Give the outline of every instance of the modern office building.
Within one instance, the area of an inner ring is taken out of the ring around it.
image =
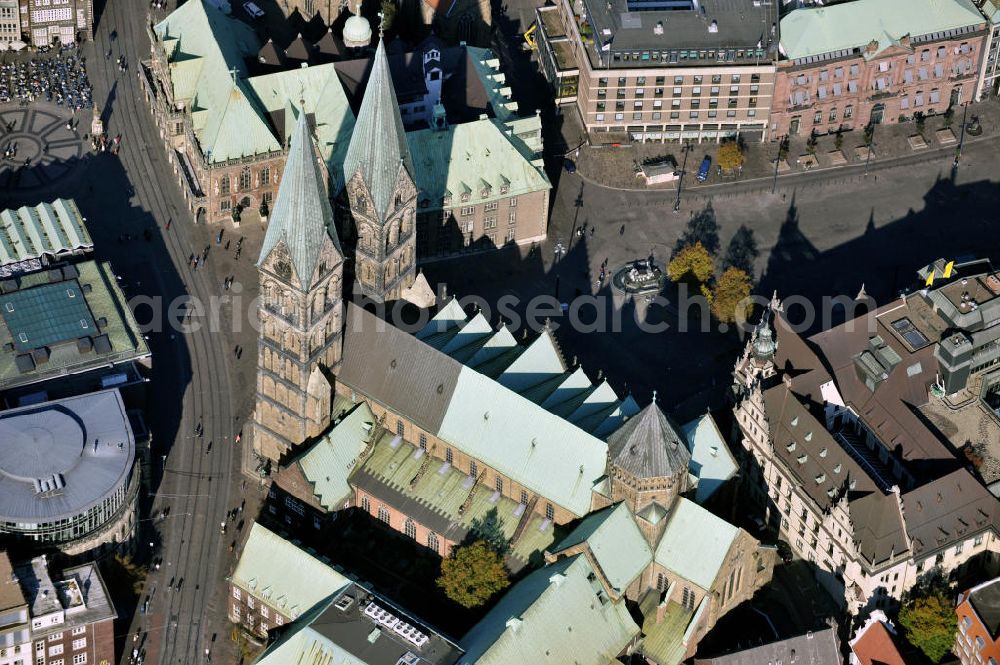
[[[36,547],[51,547],[71,556],[97,550],[102,553],[128,546],[135,529],[139,480],[134,439],[129,418],[117,388],[0,412],[0,533]]]
[[[741,0],[560,0],[553,6],[537,9],[539,58],[544,72],[556,91],[556,102],[564,107],[575,106],[592,140],[603,143],[627,140],[650,141],[689,140],[710,141],[739,136],[750,142],[768,139],[768,118],[774,92],[775,62],[778,56],[778,4]]]

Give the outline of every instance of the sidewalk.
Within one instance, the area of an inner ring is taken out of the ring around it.
[[[679,169],[683,162],[683,154],[678,143],[636,143],[619,147],[583,145],[575,158],[579,175],[593,183],[616,189],[674,190],[677,183],[666,183],[647,187],[642,178],[635,175],[636,166],[646,160],[670,156],[676,160]],[[961,136],[963,108],[957,108],[949,126],[943,115],[926,117],[921,137],[915,122],[876,126],[872,163],[947,148],[957,149]],[[819,136],[813,152],[808,147],[809,134],[790,138],[786,159],[779,167],[779,175],[799,173],[820,169],[829,170],[863,164],[866,158],[864,132],[860,129],[842,133],[842,147],[837,151],[835,135]],[[685,178],[684,190],[771,177],[776,173],[774,160],[778,152],[777,140],[764,143],[754,143],[747,146],[742,174],[738,176],[720,176],[714,166],[706,183],[696,183],[693,178]],[[966,133],[966,140],[979,140],[1000,134],[1000,105],[993,99],[968,106],[968,119],[978,115],[983,132],[976,138]],[[710,156],[715,164],[718,144],[705,142],[694,146],[688,156],[686,170],[691,176],[705,156]]]

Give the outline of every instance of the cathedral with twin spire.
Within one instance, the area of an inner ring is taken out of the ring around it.
[[[394,302],[414,283],[416,262],[415,223],[417,191],[410,154],[396,99],[384,45],[380,40],[345,160],[342,192],[328,192],[328,173],[314,141],[310,117],[300,103],[276,200],[257,264],[261,299],[254,432],[254,449],[261,457],[276,461],[303,442],[322,433],[330,426],[332,381],[341,360],[344,307],[345,252],[337,228],[353,242],[353,295],[378,303]],[[330,202],[332,196],[341,202],[338,219]]]

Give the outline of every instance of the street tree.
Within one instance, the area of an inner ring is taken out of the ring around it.
[[[714,272],[714,262],[712,257],[700,241],[693,244],[685,247],[676,253],[667,266],[667,274],[673,282],[684,282],[694,285],[702,285],[710,280]]]
[[[710,255],[715,256],[720,249],[719,228],[713,207],[709,204],[702,210],[693,215],[689,220],[683,233],[674,246],[674,255],[686,247],[700,242]]]
[[[717,320],[728,323],[745,321],[749,313],[751,305],[749,298],[752,286],[749,275],[739,268],[731,267],[725,270],[719,278],[714,289],[710,306],[712,314]]]
[[[733,140],[729,140],[721,143],[718,149],[717,156],[717,163],[723,170],[733,170],[737,169],[743,165],[745,160],[745,155],[743,149],[737,141]]]
[[[729,242],[722,264],[723,269],[734,267],[751,276],[755,274],[754,264],[759,254],[757,242],[752,229],[745,225],[741,225]]]
[[[905,638],[928,657],[932,663],[938,663],[948,654],[954,644],[957,625],[954,608],[951,599],[943,589],[933,588],[925,595],[914,598],[899,610],[899,623],[903,627]]]
[[[451,600],[466,608],[473,608],[481,606],[497,593],[508,587],[510,583],[508,572],[505,567],[501,556],[485,540],[479,540],[468,545],[456,547],[450,557],[441,562],[441,574],[437,580],[437,584]]]

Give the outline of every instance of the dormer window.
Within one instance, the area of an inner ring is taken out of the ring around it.
[[[490,195],[491,189],[487,187],[488,188],[483,188],[481,191],[481,198],[486,198]]]
[[[461,200],[462,202],[466,202],[470,199],[470,194],[467,192],[461,194]]]
[[[505,185],[501,185],[500,190],[500,194],[502,195],[506,195],[509,191],[509,186]]]

